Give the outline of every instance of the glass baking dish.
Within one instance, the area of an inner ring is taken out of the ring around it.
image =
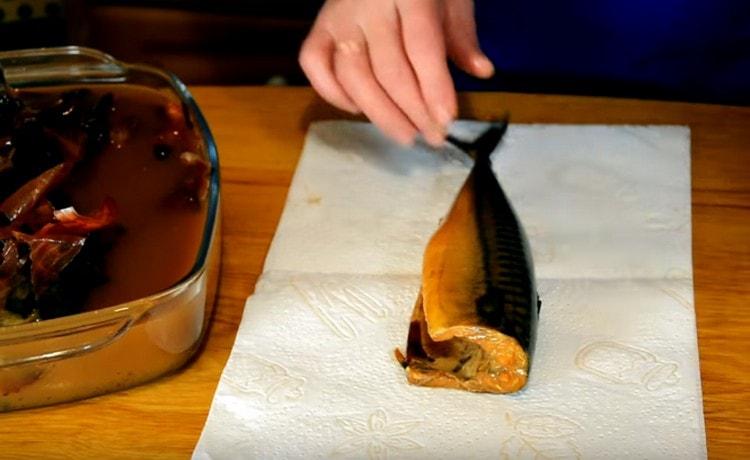
[[[108,84],[138,85],[171,93],[183,103],[202,140],[202,147],[211,165],[206,217],[199,249],[192,269],[180,282],[161,292],[118,305],[59,318],[0,328],[0,412],[75,400],[127,388],[153,379],[181,367],[197,350],[210,318],[218,282],[220,251],[219,169],[216,146],[205,120],[187,88],[174,75],[148,66],[122,63],[99,51],[77,47],[66,47],[0,52],[0,59],[9,85],[18,88]]]

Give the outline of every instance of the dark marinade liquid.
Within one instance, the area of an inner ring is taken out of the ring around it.
[[[206,192],[208,185],[208,166],[200,139],[179,101],[171,94],[152,89],[127,85],[96,85],[85,88],[65,87],[21,90],[18,98],[38,107],[57,104],[65,100],[95,101],[101,116],[82,121],[86,136],[74,133],[69,136],[85,144],[83,148],[89,151],[60,185],[49,192],[49,199],[58,209],[62,206],[73,206],[80,215],[95,214],[106,199],[113,200],[116,208],[115,224],[88,237],[101,240],[97,247],[104,257],[98,281],[82,297],[82,305],[68,305],[50,316],[57,316],[114,305],[156,293],[174,285],[188,274],[195,263],[202,238],[206,216]]]
[[[204,154],[198,151],[198,137],[186,126],[165,126],[164,113],[167,107],[181,107],[175,100],[154,90],[134,87],[119,87],[115,94],[116,107],[112,115],[112,125],[131,131],[129,138],[120,144],[116,139],[91,163],[92,174],[88,174],[68,187],[74,203],[86,210],[96,208],[106,196],[112,197],[118,205],[119,213],[118,221],[124,230],[108,254],[106,267],[109,281],[92,292],[86,306],[88,309],[112,305],[158,292],[171,286],[187,275],[195,262],[203,233],[206,209],[205,202],[180,195],[180,189],[187,174],[179,156],[186,152]]]

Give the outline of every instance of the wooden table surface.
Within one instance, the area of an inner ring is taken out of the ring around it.
[[[212,129],[220,151],[223,201],[223,261],[219,297],[203,350],[189,365],[177,373],[136,388],[83,401],[30,410],[0,414],[0,458],[171,458],[189,457],[203,427],[219,376],[230,352],[247,296],[252,292],[279,219],[308,124],[314,119],[339,118],[343,115],[323,105],[308,88],[198,87],[192,89]],[[740,458],[750,454],[750,321],[750,108],[612,99],[492,93],[462,95],[462,116],[485,119],[509,109],[515,122],[564,123],[683,124],[692,127],[692,198],[695,293],[708,448],[710,458]]]

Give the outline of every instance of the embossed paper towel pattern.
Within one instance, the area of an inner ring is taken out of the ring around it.
[[[515,395],[490,395],[410,386],[391,352],[404,344],[410,314],[419,289],[422,251],[468,172],[469,162],[455,150],[399,149],[380,137],[370,125],[330,121],[311,128],[280,225],[255,293],[248,301],[234,348],[220,383],[204,431],[194,454],[196,458],[498,458],[705,458],[705,441],[693,304],[690,241],[689,131],[682,127],[511,126],[506,142],[494,156],[496,170],[530,235],[543,302],[536,356],[527,389]],[[483,128],[478,122],[458,124],[456,134],[469,137]]]

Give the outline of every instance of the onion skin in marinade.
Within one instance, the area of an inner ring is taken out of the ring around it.
[[[490,155],[504,134],[507,124],[492,127],[466,150],[475,157],[475,163],[445,220],[429,242],[424,255],[421,290],[411,318],[406,357],[397,351],[397,356],[406,371],[409,382],[416,385],[460,389],[477,392],[508,393],[520,390],[527,382],[534,345],[540,303],[537,296],[531,253],[522,227],[491,168]]]

